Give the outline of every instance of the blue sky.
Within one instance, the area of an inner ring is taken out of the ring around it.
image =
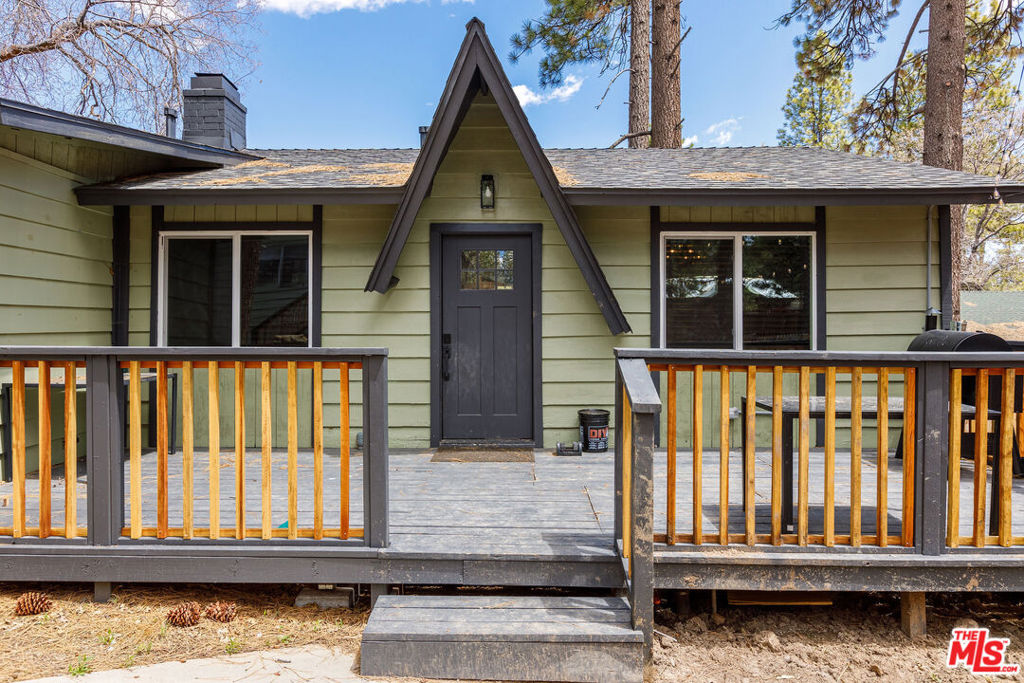
[[[248,114],[248,140],[250,147],[409,147],[418,145],[417,127],[429,123],[470,17],[480,16],[514,86],[520,86],[528,117],[544,147],[605,147],[625,131],[627,78],[620,78],[599,110],[595,108],[608,85],[610,76],[600,76],[598,67],[570,67],[568,87],[558,92],[541,90],[537,77],[538,54],[528,55],[513,65],[507,58],[510,37],[525,19],[542,15],[543,0],[270,0],[262,18],[257,70],[242,83]],[[794,73],[793,40],[800,27],[772,30],[773,20],[789,6],[788,0],[684,0],[682,13],[693,29],[683,45],[682,88],[684,135],[700,146],[774,145],[782,118],[780,110]],[[857,66],[854,73],[855,92],[868,89],[891,67],[910,17],[900,17],[892,27],[893,40],[882,44],[875,60]]]

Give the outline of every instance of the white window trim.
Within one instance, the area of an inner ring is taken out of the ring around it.
[[[810,299],[811,303],[810,318],[811,323],[810,336],[811,341],[810,350],[817,350],[817,320],[818,314],[817,279],[818,275],[817,252],[817,235],[816,231],[730,230],[720,231],[665,231],[660,234],[659,263],[660,348],[667,348],[667,306],[665,280],[666,274],[666,246],[669,239],[734,239],[733,271],[733,350],[743,350],[743,330],[742,307],[736,304],[742,300],[742,277],[736,277],[737,273],[742,274],[742,237],[747,236],[810,237],[811,265]]]
[[[176,230],[159,233],[158,249],[157,344],[162,347],[167,347],[167,326],[166,322],[168,287],[168,241],[175,239],[220,239],[231,238],[232,245],[232,347],[241,347],[240,311],[241,275],[240,251],[242,236],[294,236],[299,235],[308,237],[307,280],[308,293],[307,300],[307,320],[311,332],[313,319],[313,230],[254,230]],[[307,346],[312,348],[313,340],[311,334],[306,334],[309,338]]]

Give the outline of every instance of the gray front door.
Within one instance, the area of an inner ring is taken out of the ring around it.
[[[441,298],[441,439],[448,440],[503,441],[533,439],[533,358],[531,237],[527,235],[444,235],[442,245]]]

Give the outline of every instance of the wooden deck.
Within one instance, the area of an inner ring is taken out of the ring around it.
[[[396,451],[390,455],[390,551],[411,557],[543,557],[551,559],[613,558],[612,545],[614,503],[612,454],[587,454],[579,458],[554,456],[538,449],[533,463],[432,462],[430,451]],[[704,451],[702,497],[705,544],[715,545],[718,519],[719,452]],[[677,533],[692,532],[692,461],[688,453],[678,454]],[[819,450],[811,450],[809,532],[821,534],[824,516],[824,456]],[[770,530],[770,452],[759,450],[756,456],[756,517],[758,534]],[[246,453],[246,515],[248,526],[260,526],[261,465],[258,451]],[[849,533],[849,453],[839,452],[836,458],[836,534]],[[337,520],[340,514],[339,462],[337,451],[325,453],[323,483],[325,521]],[[863,458],[862,485],[863,534],[874,534],[876,465],[875,453],[866,451]],[[209,525],[208,470],[204,453],[196,452],[194,471],[194,520],[197,528]],[[736,450],[730,456],[729,489],[729,528],[731,533],[743,533],[743,518],[740,455]],[[311,454],[299,454],[299,525],[311,527],[313,518]],[[222,452],[220,474],[220,518],[226,527],[234,517],[234,457]],[[170,526],[182,526],[182,460],[179,453],[169,457]],[[664,450],[655,454],[655,533],[663,533],[666,525],[666,460]],[[902,463],[889,458],[889,533],[900,533]],[[273,452],[272,499],[274,512],[287,510],[287,455]],[[363,459],[357,454],[351,458],[351,525],[362,526]],[[964,460],[961,478],[961,534],[969,535],[973,499],[969,485],[973,478],[973,462]],[[1013,480],[1013,535],[1024,535],[1024,479]],[[63,479],[58,467],[52,480],[53,526],[60,529],[64,522]],[[38,476],[29,475],[26,482],[28,526],[36,525]],[[154,492],[158,466],[154,452],[143,455],[143,490]],[[0,527],[12,525],[11,483],[0,484]],[[79,476],[78,526],[86,527],[85,474]],[[143,525],[156,524],[156,500],[143,498]],[[273,526],[286,526],[287,512],[280,512]]]

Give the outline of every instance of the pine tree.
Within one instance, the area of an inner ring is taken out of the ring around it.
[[[811,146],[837,150],[849,150],[851,143],[849,117],[851,112],[852,90],[852,76],[848,70],[842,69],[835,73],[816,75],[809,69],[798,68],[782,109],[785,119],[785,126],[778,130],[777,138],[781,146]],[[804,61],[798,57],[798,63]]]

